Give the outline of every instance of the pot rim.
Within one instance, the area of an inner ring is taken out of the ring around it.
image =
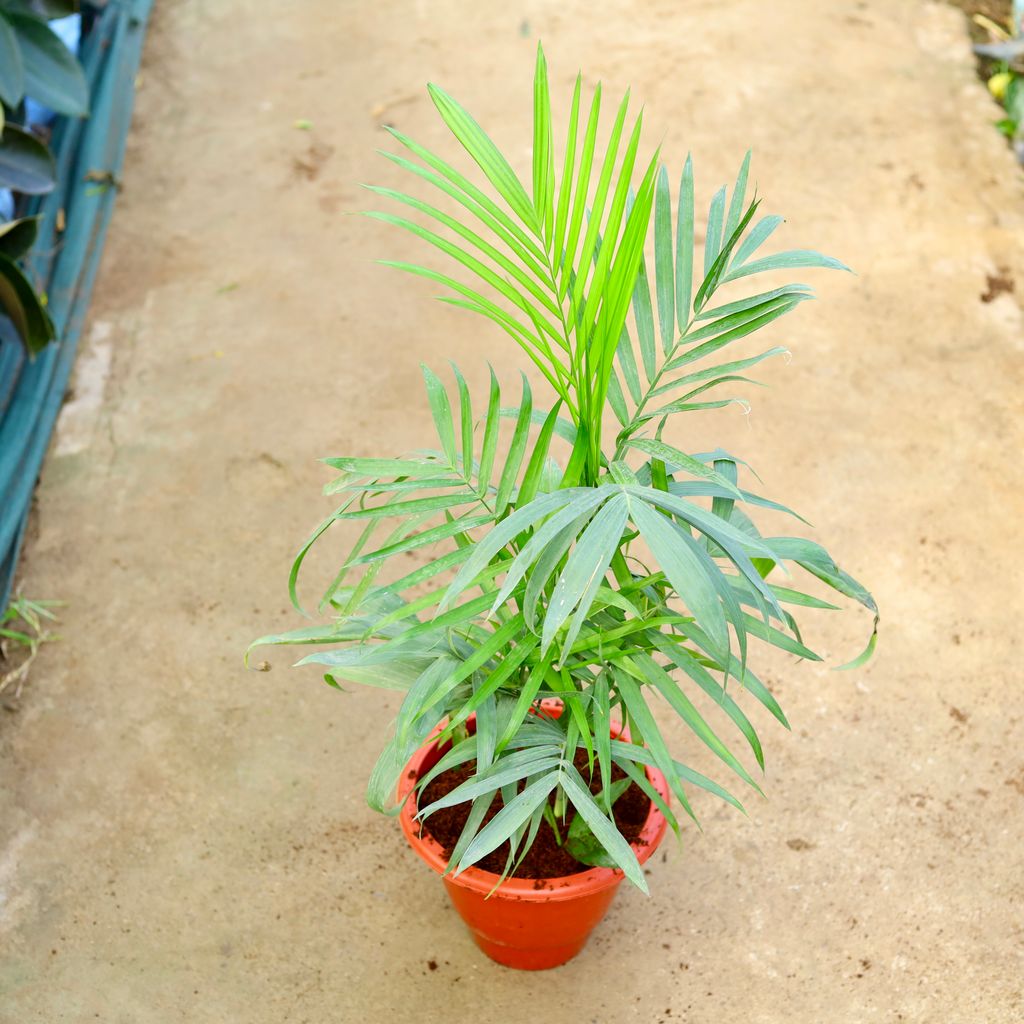
[[[424,763],[438,745],[432,738],[412,758],[403,772],[398,787],[398,796],[401,803],[400,822],[404,834],[415,852],[446,882],[486,896],[492,892],[495,897],[548,902],[575,899],[618,885],[625,876],[620,869],[597,867],[576,874],[547,879],[527,879],[509,878],[502,882],[498,874],[475,867],[469,867],[457,875],[445,874],[448,864],[442,846],[415,821],[416,801],[415,786],[423,771]],[[652,801],[650,811],[636,842],[630,843],[641,866],[651,857],[667,831],[667,820]],[[669,789],[665,775],[652,766],[644,766],[648,779],[667,804],[669,799]],[[617,724],[613,724],[612,736],[624,735],[625,731]]]

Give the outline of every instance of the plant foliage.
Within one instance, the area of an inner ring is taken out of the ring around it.
[[[16,112],[27,96],[59,114],[80,117],[88,113],[88,87],[80,64],[47,22],[77,12],[79,4],[73,0],[0,0],[0,188],[31,197],[51,192],[56,184],[56,166],[49,148],[26,126],[6,118],[7,112]],[[46,309],[45,297],[40,296],[18,261],[26,254],[35,238],[36,218],[23,218],[0,225],[0,315],[7,315],[28,352],[35,355],[55,337],[55,328]]]
[[[443,120],[485,178],[484,186],[392,128],[401,150],[386,157],[418,179],[425,197],[378,186],[371,190],[397,209],[370,214],[417,236],[458,266],[453,273],[405,261],[390,264],[446,287],[445,301],[488,318],[520,346],[554,391],[551,408],[538,407],[524,375],[516,404],[507,406],[492,370],[489,392],[475,400],[457,367],[448,386],[427,367],[423,373],[438,445],[394,459],[340,457],[324,460],[340,474],[325,489],[342,503],[314,532],[296,558],[289,583],[294,602],[300,567],[314,542],[337,521],[360,527],[354,547],[320,602],[330,622],[260,639],[257,643],[317,645],[299,664],[321,665],[333,686],[342,679],[406,691],[393,734],[371,776],[367,800],[378,810],[395,814],[396,781],[411,756],[435,729],[453,746],[421,784],[448,767],[473,761],[475,774],[450,794],[420,811],[424,819],[441,806],[470,801],[470,817],[449,869],[458,873],[511,839],[508,872],[528,849],[545,813],[572,819],[568,835],[584,859],[618,866],[642,890],[647,888],[634,853],[611,821],[613,764],[646,790],[678,833],[679,821],[646,779],[645,765],[661,770],[687,816],[694,788],[741,806],[728,790],[673,757],[655,712],[672,711],[742,784],[759,787],[722,729],[732,729],[763,770],[760,738],[740,703],[753,699],[788,728],[781,706],[747,663],[751,640],[815,661],[789,609],[836,607],[791,586],[787,570],[795,566],[876,613],[872,597],[817,544],[797,537],[761,535],[751,518],[760,509],[796,515],[741,483],[742,460],[724,451],[686,452],[662,440],[663,425],[672,417],[743,401],[720,389],[749,381],[745,371],[785,350],[777,345],[739,356],[725,350],[814,297],[808,285],[792,283],[719,299],[723,286],[771,271],[844,265],[810,250],[761,253],[782,218],[758,215],[760,200],[748,196],[749,153],[731,191],[723,188],[712,197],[701,259],[694,241],[694,174],[688,158],[675,193],[657,155],[641,157],[641,116],[630,117],[628,95],[616,104],[604,151],[596,144],[604,99],[600,86],[587,98],[577,77],[564,139],[554,139],[545,60],[539,50],[535,76],[532,187],[529,191],[489,137],[460,104],[434,85],[429,93]],[[596,798],[572,761],[579,748],[602,783]],[[388,580],[384,570],[412,552],[418,567]],[[710,722],[692,698],[698,690],[712,699],[719,722]],[[631,739],[610,739],[613,719],[626,723]],[[505,805],[484,827],[480,823],[499,792]],[[543,700],[562,703],[560,718],[547,714]],[[606,439],[606,408],[618,424]]]

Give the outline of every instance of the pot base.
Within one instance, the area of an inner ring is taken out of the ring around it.
[[[545,970],[564,964],[583,949],[592,931],[605,915],[621,882],[621,876],[615,878],[609,886],[568,898],[556,888],[548,892],[533,889],[529,898],[505,893],[500,889],[492,895],[470,889],[446,876],[443,880],[451,902],[464,921],[475,943],[491,959],[505,966],[522,970]]]
[[[537,971],[551,969],[562,965],[577,955],[586,944],[587,939],[565,946],[542,948],[519,948],[502,946],[471,930],[470,934],[476,944],[490,959],[503,966],[520,970]]]

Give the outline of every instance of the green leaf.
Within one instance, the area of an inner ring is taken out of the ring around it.
[[[559,781],[559,772],[553,771],[534,781],[498,812],[495,816],[476,836],[466,849],[454,871],[456,875],[489,854],[512,836],[520,826],[529,819],[537,807],[544,803]]]
[[[430,96],[446,124],[509,206],[536,234],[540,235],[540,226],[530,200],[510,165],[491,140],[466,110],[443,90],[432,84],[427,86]]]
[[[24,67],[18,42],[13,28],[4,11],[0,10],[0,102],[11,108],[17,107],[23,97],[25,85]],[[0,132],[4,127],[2,117],[0,119]]]
[[[606,201],[617,156],[629,100],[628,92],[621,101],[608,141],[602,166],[590,211],[588,223],[581,250],[578,273],[572,291],[572,308],[578,311],[581,307],[584,287],[587,283],[587,272],[595,253]],[[599,272],[595,265],[593,278],[589,287],[588,308],[583,314],[583,324],[589,328],[593,315],[593,308],[603,295],[599,282]],[[609,223],[605,230],[605,252],[607,246],[613,246],[617,233],[617,225],[613,231]],[[628,160],[632,167],[631,149],[635,157],[635,148],[632,137],[623,163]],[[624,193],[622,199],[623,206],[626,198]]]
[[[858,656],[843,665],[837,666],[834,670],[838,671],[851,670],[860,668],[870,660],[875,650],[877,643],[878,632],[876,620],[873,630],[866,647]]]
[[[17,37],[24,68],[25,94],[58,113],[82,118],[88,114],[88,87],[82,70],[77,60],[60,39],[45,23],[34,16],[8,11],[6,16]]]
[[[584,864],[614,868],[618,866],[616,862],[596,837],[583,816],[577,813],[569,827],[564,845],[566,850],[577,860]],[[632,780],[626,777],[601,790],[597,795],[595,802],[603,800],[607,803],[613,804],[628,789]]]
[[[557,511],[574,500],[590,494],[589,488],[561,489],[553,493],[540,495],[527,505],[516,510],[492,529],[476,543],[469,558],[452,581],[441,605],[442,609],[450,605],[497,553],[522,532],[550,514]]]
[[[36,354],[57,336],[55,327],[45,307],[20,268],[6,256],[0,253],[0,310],[10,318],[29,354]]]
[[[728,315],[705,325],[683,339],[693,347],[671,360],[665,369],[669,371],[713,353],[726,345],[759,329],[794,308],[803,300],[804,296],[787,296],[770,300],[761,305]],[[700,345],[696,344],[708,338],[713,339]]]
[[[689,321],[692,290],[694,238],[694,183],[691,157],[688,153],[680,183],[676,232],[676,293],[675,302],[677,325],[680,332],[685,332]]]
[[[446,390],[437,376],[425,365],[421,365],[431,411],[442,447],[451,467],[455,469],[457,462],[455,436],[451,407]]]
[[[445,212],[412,196],[389,188],[374,186],[364,186],[371,192],[394,200],[422,212],[450,229],[461,238],[467,241],[479,252],[494,262],[503,272],[516,280],[551,314],[558,316],[560,312],[548,293],[538,282],[546,279],[547,273],[532,257],[525,253],[519,256],[522,265],[509,258],[501,250]],[[418,225],[408,219],[377,211],[369,211],[367,216],[402,228],[430,243],[436,248],[455,259],[508,297],[521,309],[528,310],[533,308],[524,297],[511,291],[511,283],[495,277],[491,270],[466,251],[436,233]],[[561,341],[561,336],[544,320],[549,335],[554,332],[555,341]]]
[[[531,629],[535,628],[537,605],[548,584],[549,579],[561,563],[568,550],[592,516],[594,508],[609,495],[601,493],[601,489],[588,489],[593,496],[591,500],[577,499],[570,508],[573,518],[554,535],[547,539],[538,556],[535,551],[531,551],[531,557],[537,559],[528,578],[523,600],[524,614]],[[538,532],[544,531],[547,523]]]
[[[686,648],[667,639],[657,641],[657,648],[665,655],[723,709],[747,740],[762,772],[765,766],[763,751],[758,735],[746,715],[725,688],[713,678],[710,674]],[[669,683],[663,683],[667,690],[677,687],[671,676],[667,676]],[[647,659],[649,655],[638,655],[636,660],[641,664],[641,659]],[[673,693],[673,699],[678,700],[677,696]]]
[[[719,319],[727,315],[747,310],[781,296],[802,296],[807,299],[815,298],[813,289],[806,285],[794,283],[741,299],[715,308],[702,310],[695,318],[696,320]]]
[[[746,813],[741,803],[726,790],[711,780],[677,761],[673,761],[673,774],[678,778],[701,788],[727,802],[742,812]],[[617,761],[625,759],[648,765],[655,765],[654,757],[645,748],[615,740],[611,744],[613,754]]]
[[[575,610],[563,643],[562,652],[564,659],[579,632],[618,547],[628,518],[629,502],[625,495],[619,493],[605,503],[590,522],[567,560],[565,568],[559,577],[549,602],[542,633],[542,651],[547,651],[564,622]]]
[[[535,241],[488,196],[448,164],[392,127],[384,126],[386,131],[423,160],[438,173],[423,167],[401,156],[381,151],[382,156],[442,191],[474,216],[508,246],[520,261],[537,276],[541,276],[545,257]]]
[[[639,346],[646,379],[650,381],[654,379],[656,372],[656,350],[654,322],[646,266],[641,258],[640,269],[633,288],[632,305]]]
[[[553,227],[554,177],[551,107],[546,63],[541,45],[538,43],[534,84],[534,126],[533,171],[534,206],[538,222],[543,224],[545,237],[550,241]]]
[[[720,252],[722,244],[722,234],[726,188],[722,186],[714,195],[710,204],[704,249],[704,273],[706,278],[710,273],[713,265]]]
[[[558,414],[562,402],[558,401],[544,420],[516,497],[516,506],[522,506],[530,502],[538,492],[552,437],[559,419]]]
[[[784,218],[777,216],[768,216],[759,220],[736,250],[731,264],[736,267],[742,266],[776,229],[780,225],[784,222]]]
[[[48,148],[31,133],[18,126],[7,123],[0,138],[0,186],[29,195],[39,195],[49,193],[56,185],[56,173],[54,160]]]
[[[654,232],[655,236],[655,277],[658,311],[663,350],[668,353],[675,336],[675,269],[673,264],[671,196],[666,169],[662,166],[658,173],[655,196]]]
[[[759,273],[781,269],[813,267],[851,271],[849,267],[837,259],[809,250],[791,250],[754,261],[741,266],[732,266],[722,278],[723,283]]]
[[[742,494],[732,481],[720,473],[676,448],[663,442],[652,439],[629,439],[628,447],[641,451],[674,466],[678,469],[713,483],[742,500]]]
[[[385,476],[406,477],[425,477],[443,471],[446,467],[435,461],[423,461],[344,457],[336,458],[332,457],[320,460],[333,468],[362,476],[372,476],[377,478]]]
[[[648,655],[640,653],[633,659],[642,674],[665,699],[672,708],[702,742],[740,777],[760,793],[760,788],[741,763],[718,737],[668,673]],[[724,692],[708,677],[711,686],[707,692],[714,694],[715,689]],[[760,748],[755,735],[752,743],[759,754]],[[736,711],[740,711],[733,701],[732,708]],[[741,719],[746,722],[745,716],[740,712]]]
[[[436,811],[459,804],[497,790],[503,786],[521,781],[531,775],[546,772],[560,763],[560,748],[556,743],[544,746],[528,748],[511,754],[507,754],[486,768],[479,771],[449,792],[420,810],[418,817],[425,820]]]
[[[634,743],[642,742],[650,751],[655,764],[666,777],[672,790],[685,806],[687,797],[673,770],[671,757],[661,732],[644,698],[637,680],[644,681],[644,676],[629,657],[620,659],[614,672],[617,691],[629,716],[630,725],[634,733]]]
[[[16,219],[0,224],[0,253],[12,260],[17,260],[24,256],[34,244],[37,234],[39,216],[31,216]]]
[[[433,231],[406,218],[379,211],[367,211],[366,216],[401,228],[426,241],[472,272],[512,304],[527,314],[538,329],[538,340],[545,335],[560,342],[562,337],[557,328],[512,284],[471,253]],[[476,305],[481,305],[482,297],[444,276],[421,267],[384,260],[383,264],[407,270],[446,284],[462,294],[472,297]],[[480,239],[473,235],[474,241],[483,245],[504,270],[511,273],[533,293],[541,295],[541,303],[555,310],[554,304],[513,265]],[[487,314],[490,318],[490,309],[496,307],[486,306]]]
[[[474,467],[473,424],[471,396],[466,382],[462,374],[456,365],[452,362],[452,368],[456,379],[460,403],[460,419],[462,454],[462,469],[463,475],[467,481],[471,480]]]
[[[485,421],[478,476],[478,493],[483,497],[488,493],[497,445],[500,422],[500,389],[493,368],[489,366],[490,376],[490,388],[488,408]]]
[[[767,625],[760,620],[746,614],[743,617],[744,624],[749,633],[772,645],[806,660],[821,661],[821,657],[797,641],[773,627]]]
[[[738,227],[743,210],[752,151],[748,150],[742,162],[732,194],[724,229],[724,238],[729,239]]]
[[[496,609],[506,601],[537,559],[557,548],[556,538],[568,527],[587,520],[591,511],[607,496],[594,488],[587,497],[578,499],[556,512],[535,530],[533,534],[511,561],[505,580],[493,603],[492,610]]]
[[[707,631],[717,649],[724,654],[729,649],[729,638],[726,618],[716,592],[706,575],[702,564],[681,540],[679,529],[668,519],[652,509],[641,500],[630,500],[631,518],[676,592]]]
[[[736,371],[748,368],[776,355],[790,355],[789,350],[781,346],[775,346],[757,355],[703,369],[676,379],[652,392],[653,396],[673,389],[684,384],[695,383],[719,376],[731,376]]]
[[[351,560],[347,564],[352,567],[382,560],[405,551],[411,550],[449,538],[482,525],[493,522],[493,517],[490,513],[481,515],[465,516],[380,548]]]
[[[569,132],[567,137],[554,226],[554,234],[551,249],[556,268],[562,260],[572,186],[572,176],[575,164],[581,88],[581,76],[577,75],[569,114]]]
[[[500,479],[494,506],[496,516],[502,516],[511,498],[528,441],[532,408],[532,393],[525,373],[522,377],[522,397],[519,408],[519,414]]]
[[[400,502],[391,502],[381,506],[367,507],[341,514],[338,518],[344,520],[360,520],[365,519],[399,517],[433,511],[439,511],[472,503],[477,504],[480,499],[474,492],[453,495],[440,495]]]
[[[627,878],[644,893],[648,892],[647,884],[634,851],[615,826],[602,812],[577,770],[570,764],[564,764],[559,777],[561,786],[569,800],[590,829],[597,842],[602,846],[616,866],[623,871]]]
[[[733,249],[738,242],[758,207],[759,201],[755,199],[750,205],[736,228],[732,233],[725,236],[710,268],[707,272],[704,280],[699,289],[694,301],[694,309],[697,313],[702,309],[710,295],[715,291],[721,281]]]
[[[318,652],[305,656],[295,665],[320,664],[330,668],[347,680],[380,688],[402,690],[408,689],[425,669],[436,661],[436,652],[394,649],[388,650],[382,645],[375,644]]]
[[[561,302],[567,293],[577,262],[576,254],[588,202],[589,190],[600,110],[602,90],[599,83],[593,97],[584,134],[579,168],[573,186],[573,200],[568,222],[568,233],[559,280],[558,297]],[[581,259],[578,265],[586,269],[587,262]],[[563,180],[563,189],[568,183]]]

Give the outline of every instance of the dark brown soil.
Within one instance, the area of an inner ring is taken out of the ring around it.
[[[541,880],[566,876],[589,870],[590,866],[579,862],[559,844],[546,819],[541,825],[534,843],[512,877]],[[651,801],[634,782],[613,805],[613,816],[617,827],[627,840],[637,846],[640,832],[650,812]],[[430,835],[444,848],[445,856],[450,856],[466,822],[471,804],[467,802],[433,812],[424,824],[424,832]],[[420,806],[424,807],[447,794],[473,774],[474,766],[461,766],[442,773],[427,786],[420,797]],[[476,864],[478,868],[499,874],[504,870],[509,850],[507,841]],[[588,778],[587,758],[585,752],[578,752],[574,763],[584,779]],[[484,819],[485,823],[493,818],[504,805],[498,793]],[[590,791],[596,795],[602,788],[598,770],[595,762],[594,778],[590,781]],[[612,765],[613,782],[625,777],[621,769]],[[564,838],[574,816],[570,814],[560,830]]]

